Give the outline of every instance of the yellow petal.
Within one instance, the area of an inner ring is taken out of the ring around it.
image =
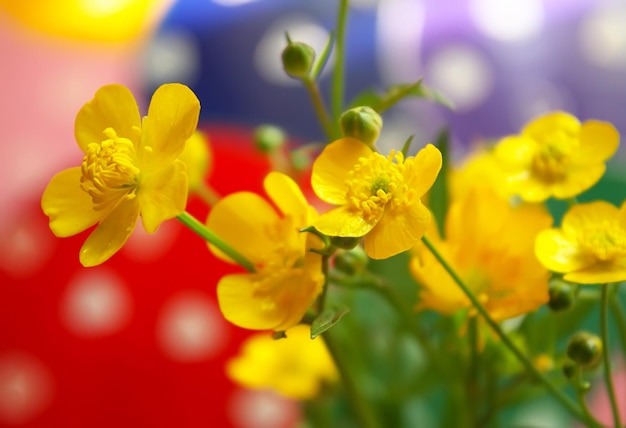
[[[149,233],[155,232],[160,224],[164,221],[175,217],[183,212],[186,206],[188,193],[188,185],[185,165],[181,160],[177,160],[166,167],[151,172],[144,177],[137,193],[141,207],[141,216],[144,229]]]
[[[535,141],[525,136],[509,136],[502,139],[496,146],[494,150],[494,154],[505,170],[510,174],[517,174],[526,170],[531,164],[536,149],[536,145]]]
[[[118,251],[126,242],[132,233],[138,219],[140,207],[138,200],[135,198],[130,200],[124,199],[100,223],[84,243],[80,251],[80,262],[86,267],[96,266],[106,261]]]
[[[391,211],[387,210],[380,221],[364,239],[364,248],[369,257],[373,259],[384,259],[396,255],[409,249],[416,245],[420,240],[424,234],[429,224],[431,216],[427,208],[420,201],[408,207]]]
[[[531,138],[537,141],[541,141],[545,140],[546,136],[551,134],[556,130],[561,130],[571,135],[577,135],[580,130],[580,122],[576,117],[568,113],[557,111],[539,117],[531,122],[523,129],[522,134]]]
[[[566,199],[577,195],[590,188],[600,180],[604,174],[606,167],[604,163],[596,163],[598,164],[584,165],[576,165],[571,167],[567,174],[567,176],[563,181],[554,183],[551,187],[553,196],[559,199]]]
[[[198,98],[187,86],[180,84],[164,84],[157,89],[153,95],[149,107],[148,114],[143,123],[142,146],[139,155],[144,156],[144,147],[154,155],[146,158],[153,160],[149,162],[142,162],[142,168],[151,169],[157,163],[169,163],[183,151],[186,140],[192,136],[197,126],[200,109],[200,104]]]
[[[411,259],[409,267],[412,274],[420,285],[418,307],[420,309],[431,309],[446,314],[451,314],[463,308],[470,306],[470,302],[462,291],[432,254],[421,242],[415,247],[415,251]],[[428,235],[442,256],[450,263],[454,263],[450,246],[445,242],[439,241],[435,235],[431,235],[429,231]],[[456,266],[452,265],[455,271],[460,273]]]
[[[435,181],[442,166],[442,154],[434,145],[428,144],[418,152],[414,158],[407,159],[406,164],[405,179],[409,188],[413,190],[417,197],[421,198],[432,186]]]
[[[219,201],[211,210],[207,219],[207,226],[222,239],[245,257],[254,262],[259,260],[261,255],[266,254],[269,248],[274,248],[276,244],[268,236],[266,232],[272,229],[279,218],[273,207],[263,198],[256,194],[248,192],[239,192],[227,196]],[[212,253],[224,260],[229,261],[231,260],[213,246],[209,246]]]
[[[324,280],[321,270],[321,256],[317,255],[320,261],[318,271],[306,270],[301,273],[289,275],[284,277],[283,283],[279,285],[282,291],[276,298],[275,302],[284,312],[284,318],[282,322],[273,327],[274,330],[281,331],[287,330],[300,322],[319,294],[321,293]]]
[[[618,147],[620,137],[618,131],[611,123],[599,121],[591,120],[583,123],[579,136],[580,146],[577,155],[577,160],[584,163],[603,162],[610,158],[616,151]]]
[[[80,187],[81,167],[74,167],[62,171],[54,176],[44,191],[41,202],[42,210],[50,218],[50,228],[57,237],[66,237],[74,235],[83,231],[97,223],[102,217],[103,211],[94,211],[91,196]]]
[[[312,168],[312,186],[318,197],[324,201],[333,204],[340,205],[346,202],[347,182],[350,170],[357,164],[359,157],[367,157],[371,155],[372,151],[367,145],[360,141],[353,138],[343,138],[327,145],[315,161]]]
[[[363,217],[360,212],[351,210],[346,206],[342,206],[330,210],[320,215],[320,216],[312,222],[316,229],[322,233],[329,236],[354,237],[360,237],[365,235],[373,229],[379,219],[372,222],[367,222]],[[380,209],[381,217],[384,211]]]
[[[588,203],[580,204],[574,206],[567,211],[562,220],[562,228],[564,233],[568,236],[576,236],[577,233],[591,226],[600,225],[607,221],[612,221],[619,217],[619,209],[610,203],[605,201],[596,201]]]
[[[78,113],[75,122],[75,138],[84,153],[89,143],[99,143],[107,138],[102,133],[107,128],[113,128],[119,137],[127,138],[137,145],[140,134],[141,119],[137,104],[130,90],[122,85],[114,84],[101,87],[95,94],[93,99],[84,105]]]
[[[621,263],[597,263],[583,269],[564,275],[564,280],[582,284],[601,284],[625,281],[626,279],[626,260],[621,260]]]
[[[306,199],[297,184],[287,175],[277,172],[270,172],[266,177],[264,181],[264,187],[267,194],[282,213],[286,215],[289,214],[294,216],[303,222],[307,221],[309,206]]]
[[[509,177],[507,184],[511,192],[511,193],[519,195],[524,201],[531,202],[543,202],[552,196],[551,186],[539,180],[533,175],[522,174],[515,177]]]
[[[225,318],[232,323],[243,328],[257,330],[271,330],[283,323],[286,316],[286,308],[276,304],[273,295],[260,295],[255,292],[255,280],[260,275],[240,274],[224,276],[217,285],[217,296],[220,309]]]
[[[562,273],[575,271],[589,266],[593,264],[595,260],[593,256],[585,252],[578,244],[575,240],[570,239],[558,229],[548,229],[538,233],[535,243],[535,253],[539,261],[549,270]]]

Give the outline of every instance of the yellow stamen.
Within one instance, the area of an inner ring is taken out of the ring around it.
[[[138,191],[140,170],[136,165],[135,150],[132,141],[118,136],[112,128],[108,128],[103,132],[107,139],[99,143],[90,143],[82,162],[81,188],[91,196],[95,210],[105,209],[118,202],[122,198],[133,199]]]
[[[548,183],[558,182],[564,178],[570,163],[572,154],[578,144],[578,140],[572,136],[562,131],[557,131],[548,136],[545,141],[541,141],[539,147],[532,160],[531,168],[535,176]]]
[[[579,240],[580,244],[593,254],[599,261],[611,261],[617,258],[626,256],[626,231],[615,221],[612,222],[606,221],[592,228],[588,228],[581,233]]]
[[[412,194],[407,188],[404,178],[406,167],[402,153],[396,153],[392,151],[390,155],[386,157],[374,152],[370,156],[361,158],[349,173],[347,198],[350,209],[360,212],[363,218],[368,222],[375,222],[380,219],[386,206],[390,204],[392,209],[396,207],[407,203]]]

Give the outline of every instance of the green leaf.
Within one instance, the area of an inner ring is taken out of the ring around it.
[[[361,106],[368,106],[380,113],[388,109],[404,99],[409,97],[426,99],[431,100],[450,109],[454,109],[453,103],[446,97],[438,91],[424,85],[422,79],[410,84],[400,84],[389,87],[385,92],[381,93],[371,90],[367,90],[358,95],[350,104],[352,107]]]
[[[445,218],[448,210],[449,200],[449,131],[445,128],[438,133],[435,145],[438,147],[442,154],[442,167],[440,172],[428,195],[428,205],[435,219],[441,236],[444,237],[444,230]]]
[[[334,306],[327,308],[314,319],[311,325],[311,338],[313,339],[329,329],[339,321],[343,316],[349,312],[349,308],[345,306]]]

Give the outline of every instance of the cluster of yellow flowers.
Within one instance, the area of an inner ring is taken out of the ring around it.
[[[146,231],[153,234],[163,221],[177,217],[207,240],[209,249],[218,259],[243,266],[248,271],[227,275],[217,285],[218,304],[226,320],[247,329],[287,333],[287,342],[255,337],[228,369],[232,377],[251,387],[272,387],[296,398],[309,398],[318,393],[319,382],[336,379],[336,370],[322,342],[303,339],[323,333],[336,320],[324,320],[328,326],[314,331],[302,327],[324,317],[324,296],[332,280],[332,259],[343,252],[358,251],[360,239],[369,259],[385,259],[407,252],[410,256],[409,269],[416,282],[415,292],[419,294],[417,310],[431,309],[447,315],[468,308],[470,317],[479,314],[475,300],[458,285],[461,280],[495,323],[531,312],[548,302],[551,277],[585,285],[626,281],[626,203],[619,208],[603,201],[576,204],[575,197],[598,182],[606,170],[605,162],[618,150],[619,134],[611,124],[598,121],[579,122],[573,115],[556,111],[533,120],[519,135],[505,137],[492,148],[482,150],[459,167],[448,171],[450,196],[443,226],[439,229],[425,201],[442,168],[442,153],[430,143],[410,157],[405,149],[379,154],[372,139],[360,141],[358,131],[344,129],[344,136],[325,145],[311,165],[311,185],[319,199],[334,206],[319,215],[294,180],[282,172],[272,171],[263,182],[267,197],[244,191],[222,197],[211,209],[204,226],[195,224],[185,212],[188,192],[199,186],[210,158],[191,156],[182,150],[193,143],[201,104],[190,89],[180,84],[166,84],[153,93],[147,116],[142,119],[131,91],[120,85],[106,85],[77,113],[75,138],[84,154],[81,166],[65,170],[54,176],[42,196],[42,209],[50,217],[50,228],[59,238],[74,235],[97,225],[80,250],[80,261],[85,267],[104,263],[125,244],[140,217]],[[559,227],[552,228],[553,218],[543,203],[549,198],[566,199],[571,205]],[[274,368],[288,358],[290,369]]]

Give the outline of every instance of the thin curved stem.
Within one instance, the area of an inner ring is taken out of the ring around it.
[[[347,22],[349,2],[348,0],[340,0],[339,3],[337,29],[337,35],[335,45],[335,61],[332,85],[332,117],[337,125],[338,120],[344,106],[345,76],[345,38]]]
[[[318,86],[317,82],[309,78],[303,78],[302,82],[308,92],[313,104],[313,106],[319,121],[329,142],[334,140],[335,134],[331,118],[325,105]]]
[[[178,220],[206,241],[213,245],[229,257],[235,262],[250,272],[255,272],[255,266],[247,259],[216,235],[203,224],[190,214],[188,212],[184,212],[176,217]]]
[[[336,341],[333,329],[329,329],[323,333],[322,337],[340,375],[344,387],[353,410],[359,422],[359,426],[366,428],[378,428],[379,424],[371,408],[363,397],[351,371],[349,362],[345,360],[345,356],[341,351],[339,343]],[[323,306],[326,299],[327,291],[329,283],[329,257],[324,257],[322,261],[322,269],[324,273],[323,296],[320,305]]]
[[[207,206],[211,207],[215,205],[221,198],[219,194],[211,187],[202,181],[193,191],[202,199]]]
[[[603,349],[602,353],[604,366],[604,374],[606,386],[611,406],[614,425],[617,428],[622,427],[620,417],[613,381],[611,364],[610,343],[608,322],[609,300],[613,284],[605,284],[602,288],[601,306],[600,313],[600,322],[601,334],[603,345]]]
[[[586,423],[593,423],[589,419],[572,400],[556,387],[547,377],[543,375],[503,331],[497,322],[493,320],[487,311],[461,279],[454,270],[441,255],[427,237],[423,236],[422,240],[429,250],[460,288],[487,323],[502,341],[526,368],[530,372],[544,385],[555,398],[559,401],[576,417],[580,420]]]
[[[602,428],[601,423],[596,419],[590,411],[588,407],[586,402],[585,397],[586,388],[581,387],[585,382],[582,376],[582,368],[577,364],[576,369],[575,377],[576,393],[577,397],[580,407],[589,420],[590,427],[595,428]]]
[[[622,348],[623,357],[626,358],[626,315],[624,307],[620,302],[619,297],[619,289],[617,284],[614,288],[614,292],[612,297],[610,297],[609,305],[616,322]]]

